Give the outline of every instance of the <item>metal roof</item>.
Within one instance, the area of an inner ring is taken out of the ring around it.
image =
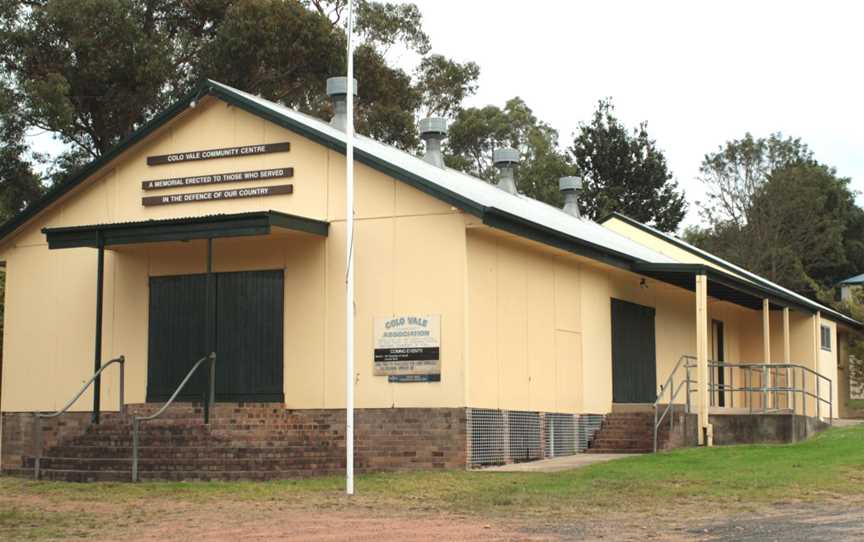
[[[435,166],[414,155],[364,136],[356,135],[355,140],[355,152],[366,153],[419,177],[445,191],[457,194],[482,208],[496,209],[579,240],[605,248],[613,252],[651,263],[674,263],[675,260],[641,245],[593,221],[573,217],[562,210],[526,196],[510,194],[485,181],[456,170]],[[346,140],[344,132],[319,119],[303,114],[267,100],[217,82],[210,81],[214,87],[240,96],[270,111],[344,144]]]
[[[575,217],[557,208],[525,196],[506,192],[482,180],[458,171],[429,164],[420,158],[391,146],[363,136],[355,136],[355,159],[482,219],[485,224],[540,242],[638,272],[639,265],[650,264],[673,266],[683,263],[640,244],[593,221]],[[104,155],[52,189],[49,193],[0,227],[0,240],[4,239],[36,215],[127,149],[182,112],[194,101],[209,94],[275,123],[339,152],[344,152],[346,145],[345,133],[323,121],[215,81],[206,80],[185,97],[158,115]],[[861,327],[860,323],[833,310],[677,239],[621,215],[616,216],[744,277],[748,281],[782,298],[831,315],[840,320]]]
[[[864,284],[864,274],[858,274],[860,275],[853,276],[845,279],[838,283],[840,285],[853,285]]]
[[[620,213],[613,213],[602,221],[605,222],[615,218],[664,240],[691,253],[743,277],[756,285],[769,290],[779,297],[814,311],[819,311],[831,316],[832,318],[860,327],[861,323],[835,310],[747,270],[719,257],[692,245],[672,235],[660,231]]]

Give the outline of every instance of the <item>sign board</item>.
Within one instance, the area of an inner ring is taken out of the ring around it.
[[[233,172],[201,175],[197,176],[158,179],[142,181],[142,190],[155,190],[168,188],[227,183],[276,179],[293,177],[293,168],[289,167],[240,172]]]
[[[288,152],[290,149],[290,142],[279,142],[281,143],[264,144],[230,147],[225,148],[183,152],[163,155],[147,156],[147,165],[158,165],[223,158],[227,158],[265,154],[279,152]]]
[[[390,317],[376,317],[374,323],[374,374],[378,376],[401,376],[440,375],[440,315],[402,315]],[[394,382],[429,381],[436,381],[429,378],[393,379]]]
[[[420,375],[388,375],[388,382],[393,383],[402,383],[425,382],[440,382],[441,378],[441,374],[424,374]]]
[[[293,193],[293,184],[273,186],[218,190],[213,191],[165,195],[159,196],[148,196],[142,198],[142,204],[145,206],[167,205],[201,201],[214,201],[245,198],[270,196]]]

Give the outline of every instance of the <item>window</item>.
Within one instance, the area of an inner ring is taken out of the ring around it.
[[[831,328],[825,325],[821,325],[821,346],[822,350],[831,351]]]

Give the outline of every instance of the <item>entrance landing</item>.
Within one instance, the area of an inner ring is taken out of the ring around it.
[[[606,454],[583,454],[558,457],[535,461],[497,466],[480,469],[480,472],[530,472],[549,473],[575,469],[598,463],[603,463],[608,461],[630,457],[635,457],[642,454],[622,454],[618,453]]]

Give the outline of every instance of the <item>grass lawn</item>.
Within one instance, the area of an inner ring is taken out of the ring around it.
[[[20,479],[0,478],[0,539],[19,533],[23,521],[28,533],[46,530],[53,536],[64,527],[69,503],[76,503],[89,514],[99,514],[100,506],[126,504],[145,516],[149,505],[170,506],[171,502],[208,503],[219,501],[260,503],[275,502],[300,509],[330,510],[348,507],[404,513],[456,513],[487,517],[537,516],[552,513],[562,517],[651,514],[658,510],[686,506],[707,510],[755,509],[771,503],[843,498],[849,501],[864,496],[864,426],[832,429],[808,441],[791,445],[757,445],[686,449],[613,461],[558,473],[499,473],[452,471],[426,471],[358,476],[356,484],[357,494],[349,503],[342,494],[343,479],[334,477],[278,482],[95,484],[38,483]],[[44,511],[55,511],[56,520],[46,523]]]

